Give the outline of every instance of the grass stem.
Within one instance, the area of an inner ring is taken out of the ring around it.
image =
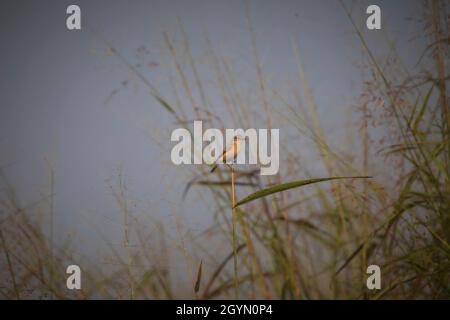
[[[235,298],[237,299],[239,298],[238,283],[237,259],[237,253],[236,232],[236,210],[235,206],[236,202],[235,195],[235,187],[234,174],[234,170],[233,166],[230,166],[231,171],[231,175],[232,207],[232,215],[233,243],[233,247],[234,269],[234,278]]]

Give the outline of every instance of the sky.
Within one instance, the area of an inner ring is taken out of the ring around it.
[[[126,67],[108,53],[100,38],[108,41],[133,63],[155,62],[143,72],[163,94],[169,93],[166,66],[169,60],[164,51],[163,31],[177,38],[179,17],[190,39],[194,57],[199,63],[200,73],[209,73],[208,64],[200,64],[205,54],[204,35],[208,35],[215,50],[224,54],[239,66],[238,75],[241,84],[254,79],[251,48],[244,1],[47,1],[5,1],[0,12],[2,49],[0,53],[0,164],[23,205],[35,202],[49,192],[49,167],[53,168],[55,176],[55,222],[58,227],[57,237],[61,240],[72,234],[81,253],[100,253],[103,236],[112,244],[120,242],[120,214],[108,185],[117,180],[118,172],[123,174],[129,192],[145,217],[167,222],[169,232],[175,229],[173,216],[181,202],[181,194],[186,181],[174,185],[173,178],[179,171],[170,161],[170,137],[165,130],[173,125],[173,120],[149,94],[147,89],[132,77]],[[355,63],[361,60],[361,45],[338,1],[265,1],[250,1],[251,16],[263,69],[271,84],[276,86],[286,79],[295,79],[295,59],[292,48],[292,40],[298,43],[305,68],[326,126],[338,133],[344,128],[348,115],[345,111],[358,96],[362,87],[362,77]],[[410,17],[419,17],[420,1],[397,1],[375,1],[382,9],[383,31],[363,31],[372,50],[381,55],[387,51],[384,40],[387,33],[407,65],[414,66],[419,51],[410,35],[420,32]],[[192,194],[183,202],[183,216],[186,229],[198,234],[212,223],[210,213],[197,209],[198,195]],[[82,17],[82,30],[70,31],[66,28],[66,7],[71,4],[80,5]],[[344,2],[351,8],[358,25],[364,26],[366,16],[364,10],[371,2]],[[149,50],[144,56],[138,49],[143,46]],[[213,97],[211,104],[218,104]]]

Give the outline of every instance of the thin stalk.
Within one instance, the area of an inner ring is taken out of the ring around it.
[[[49,273],[50,278],[50,282],[51,286],[54,286],[54,270],[55,266],[54,255],[54,179],[54,170],[52,165],[50,161],[48,164],[49,165],[50,173],[50,189],[49,206],[50,222],[49,220],[50,226],[50,237],[49,235],[50,241],[50,275]],[[51,295],[51,299],[55,298],[54,297],[52,293],[50,293]]]
[[[232,202],[232,217],[233,247],[234,269],[234,280],[235,294],[235,298],[238,299],[239,298],[238,283],[237,259],[236,226],[236,213],[235,202],[236,204],[235,195],[235,190],[234,171],[233,166],[230,166],[231,172],[231,180]]]

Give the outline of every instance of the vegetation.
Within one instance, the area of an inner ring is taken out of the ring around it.
[[[43,198],[49,209],[36,217],[36,205],[21,206],[11,185],[4,174],[0,214],[0,295],[6,299],[43,298],[122,298],[126,299],[221,298],[314,299],[449,299],[450,295],[450,114],[448,91],[449,24],[444,1],[431,1],[424,5],[423,29],[428,43],[413,73],[405,67],[394,47],[385,60],[376,58],[347,8],[342,6],[364,50],[362,69],[367,78],[356,109],[360,117],[359,130],[360,146],[346,150],[327,135],[321,123],[315,99],[302,64],[297,44],[293,43],[293,53],[297,59],[298,81],[287,94],[271,87],[264,75],[249,14],[248,20],[255,74],[253,91],[256,97],[246,97],[240,85],[235,65],[214,50],[207,36],[205,41],[215,87],[199,73],[187,35],[180,20],[179,26],[180,42],[176,42],[166,33],[164,39],[170,62],[167,68],[173,91],[169,96],[155,89],[140,70],[134,67],[109,43],[103,42],[114,56],[149,89],[157,104],[168,112],[178,124],[187,127],[195,119],[201,119],[211,127],[258,127],[262,124],[269,128],[281,125],[289,131],[289,137],[280,142],[281,170],[280,175],[261,177],[255,168],[234,166],[232,171],[224,167],[210,175],[208,165],[184,168],[191,178],[186,195],[201,189],[207,204],[213,203],[216,233],[198,236],[187,246],[182,238],[177,246],[187,265],[186,275],[192,285],[182,291],[174,281],[172,264],[180,263],[169,258],[163,227],[156,223],[153,232],[142,230],[140,222],[131,218],[127,190],[121,178],[111,185],[111,191],[123,214],[124,254],[111,248],[115,263],[108,272],[86,260],[82,290],[72,291],[65,290],[65,263],[71,259],[70,244],[54,247],[46,225],[51,214],[52,195]],[[306,140],[310,151],[318,155],[327,175],[321,177],[313,176],[304,161],[299,142]],[[382,290],[367,290],[367,266],[372,264],[380,265],[382,272]],[[228,252],[218,251],[208,246],[211,237],[225,239]],[[222,105],[212,107],[211,96],[222,99]],[[219,109],[226,110],[229,120],[217,115]],[[370,177],[370,180],[339,177]],[[249,103],[254,98],[258,103]]]

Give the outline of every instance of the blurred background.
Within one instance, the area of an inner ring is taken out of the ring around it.
[[[4,45],[0,53],[0,151],[1,204],[0,211],[0,291],[2,299],[104,298],[119,299],[228,298],[309,299],[376,298],[448,298],[450,294],[449,142],[448,73],[448,4],[444,1],[380,1],[382,30],[368,30],[366,25],[368,1],[80,1],[82,30],[66,30],[68,1],[8,1],[2,7],[0,35]],[[268,177],[259,176],[258,166],[237,166],[236,198],[240,199],[262,189],[295,180],[347,176],[369,176],[373,178],[336,180],[280,192],[238,207],[236,221],[232,222],[231,183],[227,167],[211,175],[206,165],[175,166],[170,159],[172,129],[182,127],[193,130],[193,120],[203,120],[205,128],[280,128],[280,174]],[[82,268],[82,290],[70,291],[65,286],[66,266],[76,264]],[[382,290],[366,289],[366,267],[372,263],[382,267]],[[238,279],[232,266],[236,257]],[[237,227],[235,241],[232,235],[233,225]]]

